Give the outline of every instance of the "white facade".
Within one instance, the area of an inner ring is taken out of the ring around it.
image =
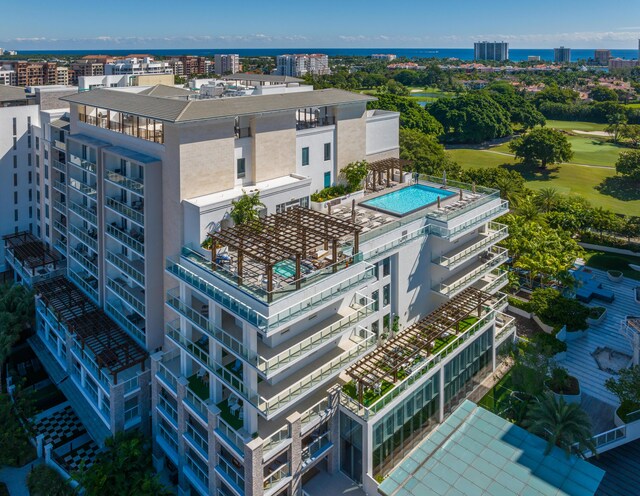
[[[238,54],[215,54],[214,59],[214,70],[215,74],[219,75],[230,74],[234,74],[240,72],[240,59]]]
[[[78,77],[78,91],[86,91],[103,87],[111,88],[116,87],[124,87],[129,86],[128,82],[129,80],[128,75],[101,75],[97,76],[82,76]]]
[[[330,74],[328,56],[325,54],[284,54],[276,57],[276,74],[286,76],[301,77],[307,74],[319,75]]]
[[[134,58],[136,57],[117,62],[105,64],[104,69],[105,75],[129,75],[152,74],[173,74],[173,68],[168,62],[160,61],[154,61],[154,59],[149,57],[143,58]]]

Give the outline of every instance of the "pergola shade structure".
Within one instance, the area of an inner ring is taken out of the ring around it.
[[[359,232],[361,228],[354,223],[303,207],[295,207],[286,211],[270,215],[244,225],[239,225],[209,234],[212,240],[212,269],[231,272],[238,285],[265,287],[267,301],[273,301],[274,289],[288,286],[292,289],[300,289],[303,281],[322,271],[336,272],[342,264],[348,265],[359,252]],[[352,251],[347,254],[344,249],[348,244]],[[227,247],[227,252],[222,252],[221,247]]]
[[[41,241],[28,231],[24,231],[17,233],[3,236],[6,249],[11,251],[16,260],[21,264],[23,268],[28,269],[34,276],[36,269],[52,264],[55,269],[59,259],[57,255],[49,250]]]
[[[348,368],[346,372],[357,384],[358,399],[362,405],[363,389],[379,389],[383,381],[397,383],[401,371],[406,375],[411,374],[411,368],[429,356],[437,339],[446,338],[461,331],[461,323],[469,317],[476,315],[480,318],[484,305],[493,299],[493,295],[474,288],[468,288],[454,297],[421,320],[403,331],[370,353]]]
[[[67,328],[68,332],[75,335],[83,351],[87,348],[92,354],[97,365],[108,370],[116,384],[119,373],[139,364],[143,371],[149,354],[139,345],[122,329],[96,306],[74,285],[64,277],[60,277],[37,283],[34,287],[36,294],[49,310],[53,313],[57,320]]]
[[[390,187],[395,171],[398,171],[400,182],[401,184],[403,181],[403,173],[404,169],[413,164],[411,161],[397,158],[388,158],[376,161],[367,164],[369,174],[367,177],[367,188],[376,192],[378,185],[386,185],[386,187]]]

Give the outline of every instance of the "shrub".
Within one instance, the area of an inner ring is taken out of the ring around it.
[[[366,160],[350,163],[341,169],[340,171],[347,181],[347,188],[348,192],[353,192],[361,189],[363,180],[365,179],[368,173],[368,164]]]
[[[531,306],[530,302],[512,296],[508,296],[508,301],[509,305],[514,306],[512,307],[518,308],[526,312],[531,312]]]
[[[589,316],[587,316],[591,319],[597,319],[601,317],[601,315],[607,310],[603,307],[591,307],[589,311]]]
[[[579,394],[579,384],[576,378],[569,375],[568,370],[562,367],[556,366],[551,371],[550,377],[546,384],[555,394],[574,395]]]
[[[39,465],[32,470],[28,475],[27,480],[27,486],[31,496],[69,496],[75,494],[75,492],[68,483],[60,475],[56,470],[46,465]]]
[[[567,298],[561,295],[559,291],[551,288],[537,289],[533,292],[530,303],[532,312],[536,314],[544,323],[558,330],[565,324],[568,332],[583,330],[589,328],[586,320],[589,315],[589,308],[576,300]]]
[[[336,186],[331,186],[324,189],[311,195],[311,201],[318,202],[322,202],[326,201],[343,196],[344,196],[349,192],[347,187],[343,185],[334,185]]]
[[[547,356],[552,356],[556,354],[564,352],[567,350],[567,346],[565,342],[560,341],[553,335],[541,332],[532,335],[531,342],[536,349],[541,353]]]

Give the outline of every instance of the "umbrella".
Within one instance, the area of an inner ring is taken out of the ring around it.
[[[443,173],[443,185],[446,186],[447,184],[446,170],[444,170]]]

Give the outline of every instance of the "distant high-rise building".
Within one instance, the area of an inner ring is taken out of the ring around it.
[[[509,59],[509,44],[506,42],[491,42],[483,41],[474,43],[474,56],[475,60],[483,60],[504,61]]]
[[[559,64],[566,63],[571,63],[571,49],[562,46],[559,48],[554,48],[554,62]]]
[[[540,61],[541,59],[542,58],[538,55],[529,55],[527,59],[530,62]]]
[[[396,59],[397,57],[395,54],[381,53],[377,54],[372,54],[371,57],[374,60],[382,60],[391,61]]]
[[[611,50],[605,49],[596,49],[594,53],[594,59],[598,64],[603,65],[607,65],[609,61],[610,58],[611,60]]]
[[[214,58],[214,72],[219,75],[234,74],[240,72],[239,54],[216,54]]]
[[[277,56],[276,63],[276,74],[286,76],[301,77],[308,73],[315,75],[319,75],[330,74],[328,59],[328,55],[324,54],[286,54]]]
[[[608,67],[611,71],[611,69],[624,69],[636,67],[638,64],[638,60],[633,60],[618,58],[610,58],[608,61]]]

